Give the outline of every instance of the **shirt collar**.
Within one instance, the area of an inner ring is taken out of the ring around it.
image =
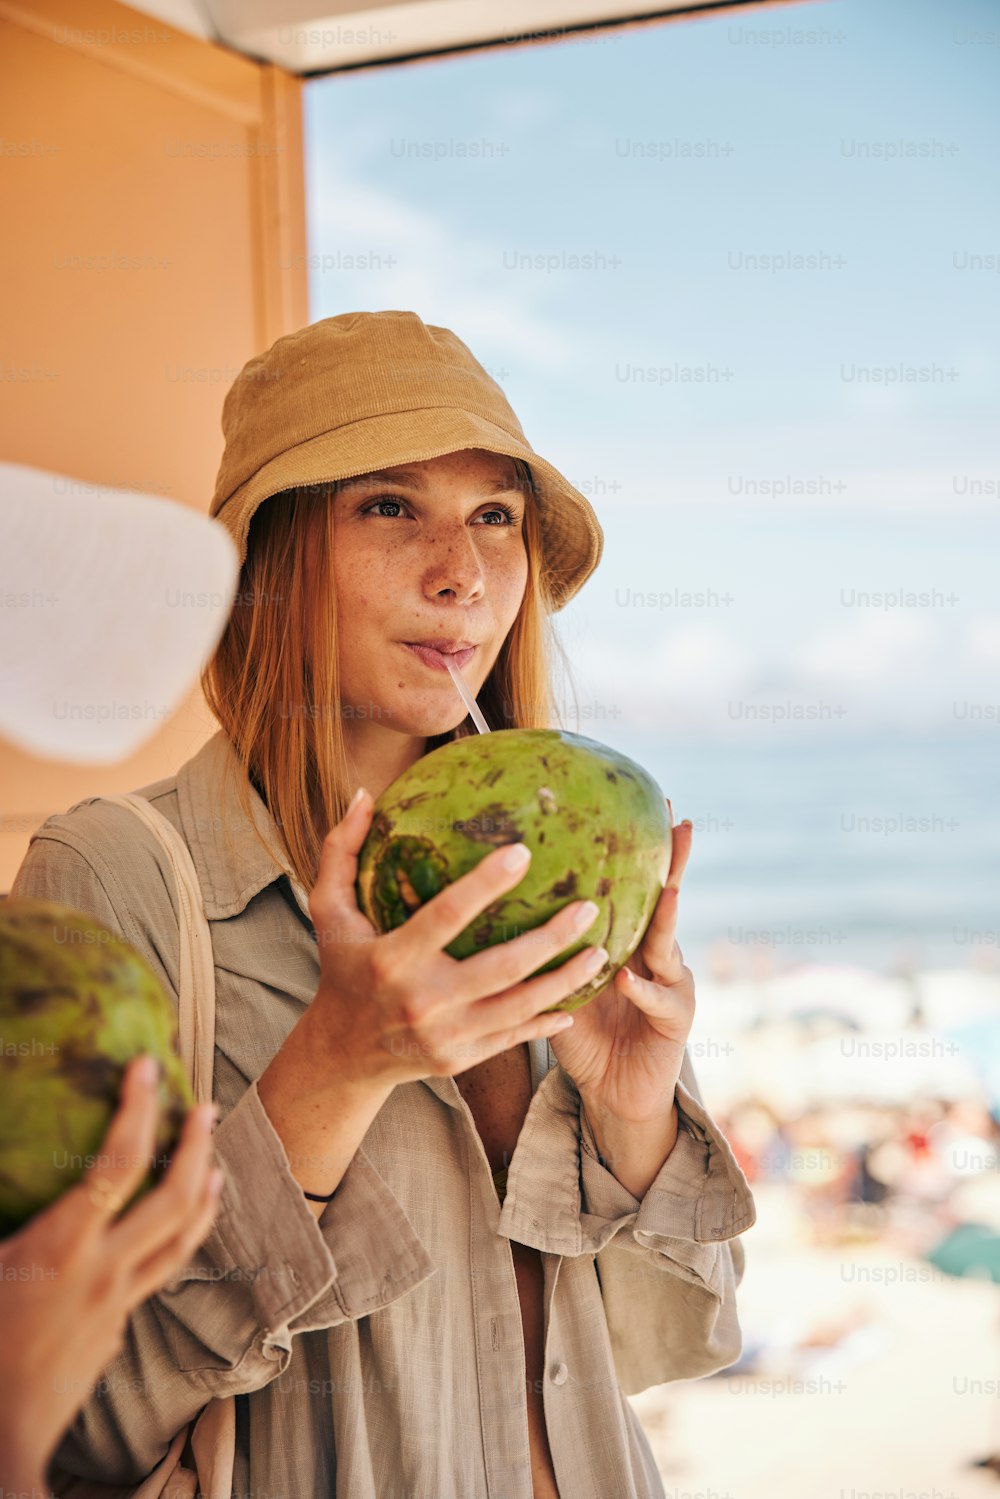
[[[300,911],[309,919],[307,894],[291,870],[275,821],[243,769],[228,736],[221,729],[176,773],[181,824],[200,881],[206,918],[219,921],[240,914],[255,895],[283,876],[287,876]],[[251,818],[245,814],[238,796],[239,783],[248,786]],[[271,856],[254,835],[255,827],[277,856]]]

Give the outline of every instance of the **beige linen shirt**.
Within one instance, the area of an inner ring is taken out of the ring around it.
[[[256,1081],[317,991],[319,954],[303,891],[257,843],[232,791],[223,796],[220,775],[233,746],[220,731],[175,774],[141,791],[184,836],[198,873],[213,941],[217,991],[215,1094],[222,1111],[214,1142],[226,1178],[217,1225],[190,1264],[130,1319],[126,1342],[60,1447],[57,1465],[67,1473],[114,1483],[138,1482],[161,1460],[172,1438],[213,1395],[237,1395],[237,1453],[233,1494],[262,1499],[532,1499],[521,1314],[509,1240],[538,1248],[544,1268],[545,1350],[543,1402],[553,1464],[562,1499],[651,1499],[664,1493],[646,1437],[626,1397],[656,1383],[708,1374],[735,1362],[742,1348],[734,1297],[745,1264],[738,1236],[756,1221],[753,1198],[730,1147],[703,1105],[688,1057],[677,1092],[680,1128],[676,1145],[640,1202],[600,1165],[577,1090],[545,1041],[531,1045],[533,1097],[509,1167],[506,1197],[501,1209],[483,1145],[453,1077],[399,1084],[374,1120],[330,1204],[314,1219],[258,1096]],[[48,820],[36,831],[10,893],[57,900],[90,913],[140,949],[176,1000],[179,940],[175,890],[158,842],[129,811],[91,798]],[[274,847],[280,847],[268,809],[253,791],[253,816]]]

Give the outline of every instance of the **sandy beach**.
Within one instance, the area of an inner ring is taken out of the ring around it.
[[[789,1244],[784,1188],[757,1189],[759,1220],[746,1236],[747,1268],[739,1300],[746,1343],[763,1329],[788,1333],[855,1316],[860,1324],[837,1348],[792,1360],[757,1378],[736,1373],[647,1391],[631,1400],[650,1436],[668,1499],[876,1499],[996,1499],[1000,1483],[990,1472],[969,1468],[970,1460],[1000,1449],[1000,1288],[981,1280],[948,1278],[921,1261],[880,1245],[822,1248]]]
[[[982,1273],[955,1279],[922,1257],[958,1224],[975,1221],[1000,1234],[1000,1179],[992,1075],[983,1069],[983,1040],[1000,1018],[1000,980],[995,971],[955,970],[889,978],[854,970],[802,966],[752,982],[707,980],[699,986],[699,1012],[691,1051],[707,1104],[748,1166],[759,1219],[743,1237],[748,1267],[737,1297],[745,1348],[738,1364],[709,1379],[656,1388],[632,1398],[658,1460],[668,1499],[994,1499],[1000,1492],[1000,1478],[972,1463],[1000,1450],[1000,1286]],[[979,1042],[954,1047],[948,1038],[970,1023]],[[862,1158],[880,1178],[874,1192]]]

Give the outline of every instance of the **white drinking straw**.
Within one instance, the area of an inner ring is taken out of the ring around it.
[[[446,664],[455,685],[479,732],[489,734],[490,730],[474,698],[470,692],[460,672],[450,659],[446,657]]]

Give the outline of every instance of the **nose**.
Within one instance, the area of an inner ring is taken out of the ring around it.
[[[429,555],[424,568],[424,593],[429,600],[445,594],[451,595],[454,602],[469,603],[482,598],[485,590],[485,574],[476,546],[463,521],[454,526],[440,525],[426,543]]]

